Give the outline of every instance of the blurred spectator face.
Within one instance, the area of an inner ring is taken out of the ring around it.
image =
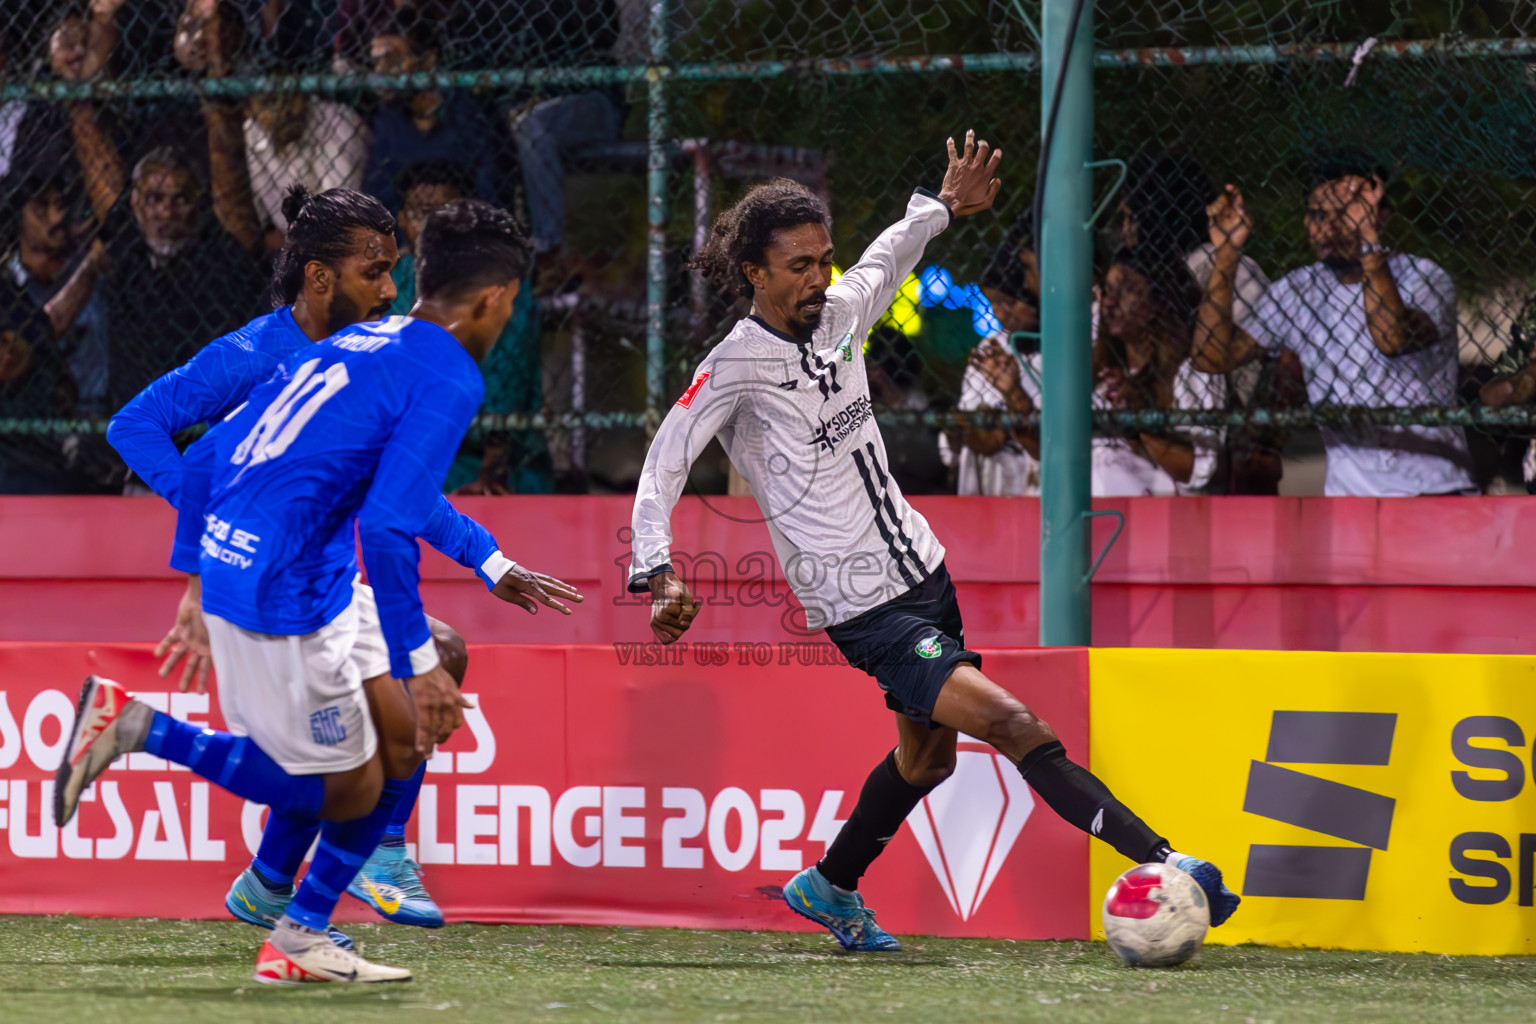
[[[981,289],[991,305],[994,315],[1005,330],[1012,332],[1033,332],[1039,329],[1039,312],[1036,298],[1039,292],[1039,279],[1038,264],[1035,253],[1029,249],[1019,251],[1018,258],[1025,268],[1025,285],[1029,292],[1029,296],[1015,296],[996,288],[983,285]]]
[[[73,248],[68,227],[68,209],[63,195],[55,189],[49,189],[33,197],[22,207],[20,221],[20,241],[25,248],[44,253],[61,261],[67,257]]]
[[[419,54],[404,36],[391,32],[385,32],[374,37],[370,45],[370,59],[375,72],[381,74],[399,75],[431,70],[435,65],[435,53]],[[399,92],[387,91],[380,94],[385,102],[396,102],[400,97]]]
[[[397,222],[413,249],[422,226],[430,215],[449,203],[464,197],[463,193],[452,185],[437,183],[422,183],[413,186],[407,193]]]
[[[198,188],[190,172],[184,168],[168,166],[149,166],[138,174],[131,194],[130,205],[139,229],[153,252],[161,256],[172,256],[182,247],[193,232]]]
[[[1115,263],[1108,270],[1101,294],[1100,316],[1103,329],[1111,336],[1124,339],[1139,336],[1155,316],[1151,283],[1142,273],[1122,263]]]
[[[1328,265],[1350,264],[1358,261],[1360,256],[1360,228],[1348,211],[1355,190],[1364,180],[1353,175],[1324,183],[1313,190],[1308,197],[1306,211],[1306,223],[1309,240],[1319,260]]]
[[[296,142],[303,131],[308,111],[308,97],[303,94],[266,94],[251,97],[251,115],[275,144],[282,149]]]
[[[88,54],[87,41],[87,26],[85,20],[78,16],[70,16],[63,21],[50,39],[50,66],[63,77],[76,80],[84,76]]]
[[[200,73],[210,70],[210,64],[215,56],[222,56],[222,67],[227,67],[239,52],[244,40],[244,28],[237,9],[231,5],[213,0],[190,0],[178,21],[173,43],[173,50],[178,63],[189,71]]]
[[[347,257],[331,268],[336,275],[336,289],[332,296],[327,325],[333,333],[359,322],[383,319],[398,293],[390,273],[398,261],[398,251],[393,236],[366,230],[353,230],[354,247]]]

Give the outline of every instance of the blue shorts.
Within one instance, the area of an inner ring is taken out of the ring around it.
[[[888,707],[934,729],[939,727],[930,718],[941,687],[958,664],[969,663],[981,667],[981,655],[964,648],[964,629],[955,590],[943,563],[924,582],[892,600],[827,629],[826,634],[853,666],[874,677],[884,692]]]

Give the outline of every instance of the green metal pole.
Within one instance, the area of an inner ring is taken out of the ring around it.
[[[1090,507],[1091,386],[1090,327],[1092,243],[1088,224],[1091,208],[1091,175],[1086,165],[1090,158],[1092,127],[1092,0],[1085,1],[1070,55],[1064,51],[1073,5],[1072,0],[1043,0],[1042,125],[1044,129],[1062,59],[1068,60],[1048,163],[1040,233],[1042,366],[1041,646],[1088,645],[1091,641],[1087,513]]]
[[[648,173],[647,177],[648,215],[646,313],[646,431],[652,436],[659,427],[665,400],[667,267],[666,252],[668,209],[667,193],[671,146],[669,136],[666,84],[669,59],[669,32],[670,0],[652,0],[650,7],[650,64],[648,70]]]

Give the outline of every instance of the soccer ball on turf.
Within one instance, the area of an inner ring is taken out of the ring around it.
[[[1128,965],[1143,967],[1164,967],[1179,964],[1191,958],[1199,950],[1209,926],[1209,907],[1203,890],[1188,873],[1165,864],[1141,864],[1125,872],[1111,885],[1104,899],[1102,919],[1108,944]]]

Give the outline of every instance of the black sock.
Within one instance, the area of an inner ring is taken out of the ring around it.
[[[897,767],[894,750],[868,775],[853,811],[817,866],[821,874],[834,885],[847,890],[856,890],[863,874],[898,831],[903,821],[922,798],[935,787],[915,787],[902,778]]]
[[[1118,800],[1095,775],[1068,759],[1060,742],[1052,741],[1029,752],[1019,763],[1019,770],[1029,785],[1064,820],[1106,842],[1127,858],[1137,863],[1159,860],[1158,852],[1167,853],[1167,843]]]

